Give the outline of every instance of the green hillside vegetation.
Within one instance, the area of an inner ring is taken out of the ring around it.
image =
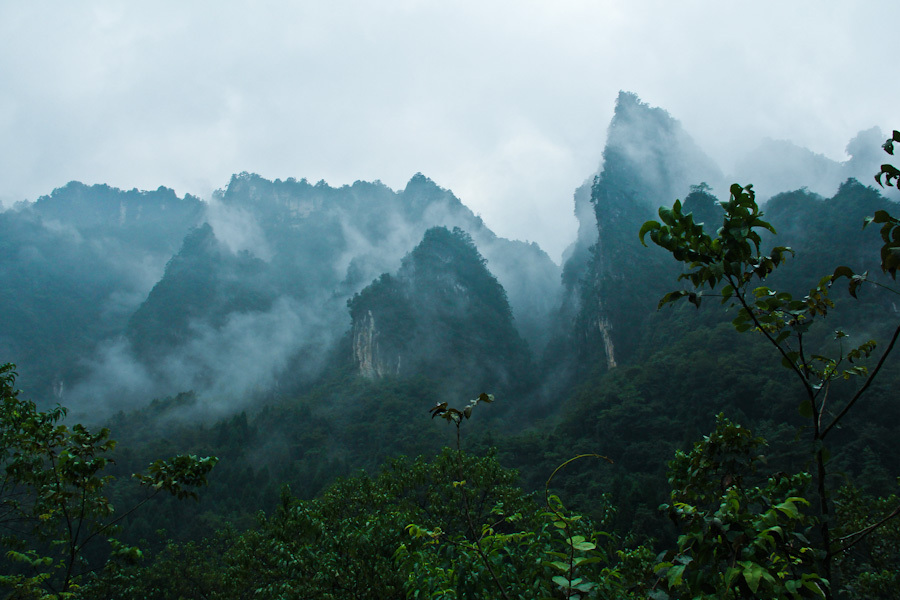
[[[233,254],[219,241],[208,223],[187,234],[181,249],[167,264],[162,278],[149,293],[146,300],[130,318],[126,334],[136,352],[152,364],[192,338],[192,328],[221,327],[230,314],[245,312],[263,312],[270,308],[276,296],[269,266],[263,261],[245,252]]]
[[[161,188],[153,192],[121,191],[101,185],[89,186],[73,182],[32,203],[22,203],[0,214],[0,276],[8,293],[0,294],[0,310],[5,317],[0,338],[0,355],[16,358],[23,373],[23,385],[37,397],[49,399],[59,395],[80,375],[80,361],[93,354],[103,340],[123,330],[132,312],[138,307],[167,262],[191,227],[198,226],[204,204],[195,197],[178,198],[172,190]]]
[[[894,598],[899,584],[900,506],[894,444],[900,414],[898,357],[900,208],[873,188],[848,178],[829,199],[802,189],[775,195],[761,207],[751,186],[733,185],[721,196],[721,174],[670,115],[624,93],[619,96],[599,174],[575,193],[581,229],[561,272],[536,245],[499,239],[452,194],[419,173],[398,193],[378,182],[339,187],[237,174],[210,208],[168,190],[130,192],[73,183],[30,205],[0,214],[0,269],[19,294],[0,294],[1,352],[22,353],[22,365],[0,365],[0,590],[10,598],[739,598]],[[108,363],[90,361],[109,341],[146,388],[186,390],[146,402],[128,396],[103,399],[119,411],[89,425],[78,424],[51,400]],[[900,171],[884,164],[877,183],[896,187]]]
[[[396,276],[385,274],[350,300],[348,304],[354,328],[354,336],[363,322],[375,324],[375,358],[398,376],[422,375],[441,383],[450,399],[465,393],[463,387],[497,390],[504,393],[526,390],[530,385],[533,370],[529,350],[516,329],[505,291],[488,269],[470,236],[461,229],[432,228],[425,232],[423,239],[403,261]]]
[[[646,319],[630,362],[612,370],[599,365],[594,376],[584,381],[555,426],[545,422],[528,432],[478,429],[477,423],[499,405],[453,414],[438,406],[451,425],[427,417],[427,407],[440,401],[430,380],[362,380],[350,371],[338,372],[305,398],[197,428],[178,425],[177,415],[198,401],[190,395],[154,403],[142,413],[116,417],[132,448],[165,455],[170,445],[217,451],[220,461],[206,499],[185,511],[162,507],[127,524],[125,536],[151,537],[153,529],[167,523],[181,541],[156,541],[141,561],[132,551],[86,558],[105,568],[88,572],[67,588],[84,597],[341,597],[382,598],[421,594],[437,597],[529,597],[889,598],[895,588],[898,530],[890,425],[899,416],[885,401],[897,387],[897,369],[885,368],[876,347],[865,340],[838,348],[826,343],[836,314],[869,331],[900,331],[882,293],[891,294],[898,221],[879,208],[873,216],[887,252],[874,262],[889,280],[846,267],[806,278],[814,292],[799,301],[774,290],[783,265],[818,264],[815,242],[798,244],[794,259],[783,248],[759,255],[757,232],[769,229],[747,190],[734,186],[716,242],[685,208],[713,211],[710,195],[701,189],[641,231],[689,266],[679,275],[689,285],[661,301],[690,300],[690,304],[668,307]],[[434,311],[440,314],[460,300],[439,284],[479,281],[490,291],[482,301],[508,317],[509,309],[483,270],[483,262],[460,231],[434,230],[404,264],[396,279],[385,275],[352,302],[350,311],[393,306],[417,277],[436,293]],[[455,425],[466,448],[446,449],[431,460],[388,460],[394,448],[431,455],[451,442]],[[50,590],[53,577],[24,572],[3,581],[17,589]],[[785,345],[796,338],[825,348],[821,356],[796,353]],[[120,449],[115,467],[126,472],[146,457]],[[434,260],[446,265],[455,251],[464,254],[449,276],[431,268]],[[843,298],[846,281],[868,316],[852,311],[857,299]],[[738,304],[726,313],[705,306],[724,299]],[[260,504],[275,512],[252,523],[249,517]],[[369,470],[331,482],[334,475],[349,475],[352,464]],[[834,214],[874,207],[859,201]],[[753,423],[758,438],[736,421]],[[9,377],[5,399],[16,398]],[[502,464],[519,466],[523,480]],[[128,503],[129,495],[116,489],[116,498]],[[40,573],[45,563],[24,562]],[[825,447],[819,435],[834,430]],[[818,390],[828,388],[828,408]],[[713,415],[724,409],[735,421]]]

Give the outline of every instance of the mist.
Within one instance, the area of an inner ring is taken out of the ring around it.
[[[338,186],[378,179],[400,190],[413,172],[422,172],[450,187],[501,237],[537,242],[556,263],[578,228],[568,204],[572,192],[599,163],[618,89],[636,90],[644,100],[673,112],[725,172],[745,176],[734,167],[765,138],[790,141],[836,163],[847,161],[846,140],[875,125],[888,132],[900,122],[897,81],[882,74],[886,58],[879,23],[895,22],[900,15],[897,3],[881,0],[860,7],[835,2],[713,7],[704,2],[670,3],[656,0],[638,5],[569,1],[549,5],[500,2],[487,7],[473,2],[438,5],[411,2],[364,3],[248,9],[241,5],[211,7],[165,2],[151,6],[122,6],[103,1],[72,5],[6,5],[0,11],[0,67],[6,82],[0,96],[0,196],[6,204],[36,197],[70,180],[152,189],[161,183],[205,199],[234,173],[247,170],[269,178],[303,176]]]
[[[30,268],[45,269],[63,256],[73,256],[67,245],[90,250],[71,271],[73,293],[58,296],[47,317],[69,309],[81,279],[102,273],[107,284],[97,287],[91,305],[100,315],[82,328],[92,343],[78,346],[57,334],[34,330],[26,337],[47,339],[49,361],[38,352],[15,357],[26,374],[23,380],[43,403],[55,401],[71,406],[73,417],[91,421],[146,405],[150,400],[193,391],[199,402],[192,408],[212,419],[296,392],[333,366],[337,346],[352,328],[346,301],[382,274],[395,271],[430,226],[459,227],[470,233],[511,302],[517,326],[537,353],[548,340],[550,314],[559,306],[559,268],[537,244],[507,240],[496,235],[451,192],[418,173],[398,192],[378,182],[339,187],[293,179],[271,181],[243,172],[205,201],[189,196],[179,198],[166,188],[151,193],[72,183],[5,215],[14,220],[29,219],[50,238],[45,249],[23,238],[22,256],[31,255]],[[27,311],[28,295],[20,308]]]
[[[99,314],[87,327],[91,343],[63,354],[35,372],[44,385],[35,389],[93,418],[144,405],[152,399],[190,391],[196,393],[206,415],[225,415],[294,391],[320,377],[352,326],[346,302],[384,273],[394,273],[430,226],[457,227],[468,233],[508,298],[516,328],[537,358],[580,309],[577,286],[586,275],[599,224],[594,187],[597,181],[626,177],[625,196],[608,206],[620,205],[628,198],[646,203],[647,218],[703,181],[722,199],[731,180],[753,181],[762,198],[803,187],[826,198],[848,177],[870,175],[881,158],[882,130],[866,129],[847,142],[848,160],[838,163],[792,143],[768,141],[737,166],[737,176],[726,176],[675,116],[641,101],[635,94],[622,92],[598,168],[557,207],[580,224],[565,240],[565,273],[538,244],[501,238],[451,190],[418,173],[397,191],[379,181],[340,186],[294,178],[272,180],[242,171],[205,201],[161,187],[153,193],[71,183],[32,203],[21,203],[5,213],[12,218],[31,219],[48,240],[43,247],[27,240],[20,251],[30,264],[47,266],[77,248],[86,253],[72,272],[72,287],[83,277],[102,277],[91,305]],[[22,360],[25,367],[35,365],[41,352],[29,352]],[[611,165],[628,173],[608,173]]]
[[[309,377],[319,372],[326,357],[319,349],[329,347],[333,341],[333,335],[314,312],[283,296],[266,312],[232,314],[219,329],[203,323],[192,324],[189,342],[168,355],[160,363],[149,365],[136,356],[127,339],[121,337],[104,343],[84,365],[88,375],[65,394],[66,401],[73,407],[73,417],[95,421],[122,410],[126,411],[143,406],[151,399],[173,396],[181,392],[194,391],[201,401],[179,417],[207,422],[253,407],[252,403],[271,398],[276,393],[288,367],[292,369],[291,377]]]

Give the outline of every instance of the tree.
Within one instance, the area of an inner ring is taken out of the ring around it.
[[[178,498],[196,497],[195,488],[205,485],[207,475],[216,463],[216,457],[177,456],[168,461],[159,460],[149,466],[146,474],[135,474],[135,478],[146,490],[145,498],[119,516],[103,491],[113,477],[103,473],[111,461],[108,455],[116,446],[105,427],[94,434],[81,424],[65,425],[66,408],[61,407],[39,412],[34,402],[21,399],[15,387],[16,372],[13,364],[0,365],[0,540],[5,548],[5,574],[0,575],[0,587],[12,590],[16,598],[71,598],[86,575],[96,571],[103,562],[90,561],[86,553],[100,541],[107,541],[107,553],[115,558],[134,559],[140,555],[138,548],[122,546],[115,538],[122,520],[159,493],[167,492]]]
[[[764,461],[763,450],[765,441],[719,414],[715,431],[696,443],[689,452],[679,451],[669,466],[672,503],[662,507],[683,531],[677,542],[677,549],[668,551],[655,569],[660,576],[654,598],[670,598],[665,589],[677,598],[686,597],[707,600],[734,599],[823,597],[828,584],[816,571],[814,550],[805,535],[810,518],[801,512],[809,503],[801,494],[810,477],[805,473],[790,476],[784,472],[762,477],[756,470]]]
[[[814,455],[814,481],[816,500],[820,578],[827,583],[833,580],[832,564],[835,557],[847,548],[847,539],[834,539],[832,532],[832,494],[827,481],[829,456],[828,437],[866,393],[883,368],[900,334],[900,324],[872,369],[865,362],[875,351],[877,342],[870,340],[847,350],[844,345],[848,336],[840,330],[833,332],[838,347],[830,353],[828,346],[813,353],[809,347],[809,329],[833,310],[835,304],[829,295],[833,283],[842,276],[850,279],[849,293],[855,297],[858,286],[870,281],[866,274],[858,275],[845,265],[819,279],[806,296],[795,299],[790,293],[773,289],[762,284],[793,252],[789,247],[775,246],[768,255],[761,252],[762,231],[776,232],[757,206],[752,186],[731,185],[729,201],[721,203],[724,209],[722,226],[711,236],[701,223],[695,223],[692,213],[683,214],[681,201],[676,201],[673,207],[659,209],[660,221],[647,221],[638,233],[643,244],[647,236],[685,266],[678,279],[687,283],[686,288],[670,292],[660,300],[659,307],[685,298],[699,308],[704,295],[720,296],[721,302],[737,309],[733,324],[738,333],[753,330],[762,334],[780,356],[782,365],[791,371],[804,394],[798,410],[807,419]],[[881,253],[881,269],[892,276],[896,275],[900,224],[885,211],[879,211],[868,222],[880,223],[885,244]],[[835,382],[850,379],[862,381],[856,389],[845,395],[836,390]],[[822,589],[827,598],[832,594],[827,586]]]

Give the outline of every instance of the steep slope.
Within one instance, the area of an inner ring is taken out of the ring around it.
[[[0,360],[16,360],[21,371],[20,384],[37,398],[59,399],[84,370],[84,364],[103,339],[121,331],[128,318],[146,296],[187,231],[198,223],[205,205],[193,196],[177,197],[173,191],[162,187],[154,192],[123,191],[103,185],[88,186],[74,181],[31,203],[23,203],[0,214],[0,277],[7,292],[0,295]]]
[[[441,382],[449,399],[458,400],[458,394],[471,394],[486,390],[506,391],[528,387],[530,357],[525,343],[516,330],[505,292],[495,277],[491,274],[469,235],[456,227],[452,232],[440,226],[426,231],[422,241],[404,260],[396,275],[385,274],[352,298],[348,304],[353,322],[353,354],[359,373],[370,378],[423,375]]]
[[[536,244],[499,238],[453,194],[421,174],[413,176],[402,191],[396,192],[379,182],[356,182],[352,185],[334,188],[322,182],[313,185],[305,180],[268,181],[258,176],[244,173],[233,177],[220,200],[223,208],[255,222],[263,239],[242,248],[257,253],[261,245],[272,255],[273,269],[303,283],[305,288],[326,288],[348,298],[381,273],[396,270],[405,254],[420,240],[427,229],[437,226],[459,227],[469,232],[493,272],[507,291],[517,323],[532,345],[539,346],[546,342],[548,316],[558,303],[560,269]],[[220,229],[213,219],[213,229]],[[293,292],[303,295],[303,288]]]
[[[580,235],[564,266],[565,300],[560,318],[563,332],[554,342],[546,356],[548,368],[564,373],[588,372],[599,364],[611,368],[630,357],[636,346],[641,322],[654,307],[660,293],[669,283],[664,274],[671,270],[660,251],[643,249],[636,234],[643,222],[655,216],[656,208],[695,191],[705,193],[709,186],[691,187],[705,181],[721,186],[722,175],[712,160],[702,153],[680,124],[661,109],[648,106],[633,94],[622,92],[618,97],[604,152],[602,169],[590,188],[590,199],[598,236]],[[581,214],[582,228],[591,220]],[[576,192],[576,208],[580,196]],[[584,248],[593,239],[593,245]]]
[[[511,291],[516,322],[536,346],[547,338],[549,318],[559,296],[559,269],[538,246],[499,238],[452,194],[418,173],[402,191],[396,192],[378,182],[333,188],[322,182],[313,185],[304,180],[271,181],[246,173],[234,176],[227,189],[212,202],[206,215],[208,223],[187,236],[179,252],[168,264],[163,275],[130,320],[125,341],[112,342],[79,395],[149,397],[193,389],[205,398],[214,396],[221,410],[275,394],[288,394],[310,383],[342,353],[338,345],[351,325],[345,308],[347,300],[381,273],[397,271],[406,255],[433,225],[469,227],[490,268]],[[99,372],[136,372],[135,384],[107,386]]]

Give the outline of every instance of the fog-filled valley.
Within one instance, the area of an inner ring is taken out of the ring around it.
[[[455,183],[413,173],[402,190],[371,180],[336,187],[289,172],[282,181],[242,171],[206,199],[160,187],[147,191],[73,182],[0,212],[0,363],[16,363],[15,387],[41,411],[66,406],[65,424],[111,429],[110,498],[123,508],[141,502],[128,477],[157,459],[179,454],[218,459],[196,501],[161,497],[120,521],[122,543],[143,547],[146,557],[104,563],[107,549],[85,551],[84,597],[414,597],[527,597],[529,588],[557,597],[681,598],[702,588],[707,597],[825,597],[893,597],[900,535],[895,519],[878,526],[877,537],[847,552],[799,550],[820,543],[845,544],[896,505],[897,466],[892,448],[900,418],[898,357],[889,353],[900,317],[895,274],[886,269],[897,242],[898,193],[873,178],[890,158],[881,147],[890,133],[868,128],[847,142],[848,159],[840,163],[786,141],[767,140],[726,171],[668,111],[621,91],[603,144],[602,161],[558,210],[574,213],[579,226],[558,264],[537,243],[503,238],[451,191]],[[731,256],[694,290],[689,276],[705,266],[701,242],[673,251],[664,245],[686,231],[662,214],[675,203],[709,234],[748,235],[749,230],[721,225],[736,183],[751,187],[771,230],[761,226],[758,253],[789,245],[783,264],[750,261],[744,282],[754,303],[743,308],[723,291],[739,260]],[[725,494],[776,534],[731,556],[698,550],[722,527],[723,547],[744,548],[752,517],[728,515],[718,494]],[[685,458],[704,438],[732,447],[678,475],[675,455]],[[702,488],[715,514],[703,527],[660,504],[696,502]],[[745,564],[727,581],[704,585],[710,569],[688,576],[705,559],[712,565]],[[6,557],[8,572],[27,578],[41,570],[14,557]],[[768,440],[764,447],[723,424],[720,413]],[[677,289],[702,291],[662,307],[660,299]],[[697,488],[684,482],[706,468],[719,469]],[[543,498],[549,476],[564,508]],[[577,582],[571,553],[598,559],[583,563]],[[658,218],[669,239],[641,226]],[[785,303],[777,322],[769,297]],[[156,490],[193,480],[181,474]],[[737,473],[763,453],[767,462]],[[574,456],[592,457],[555,470]],[[677,537],[688,530],[696,546]]]

